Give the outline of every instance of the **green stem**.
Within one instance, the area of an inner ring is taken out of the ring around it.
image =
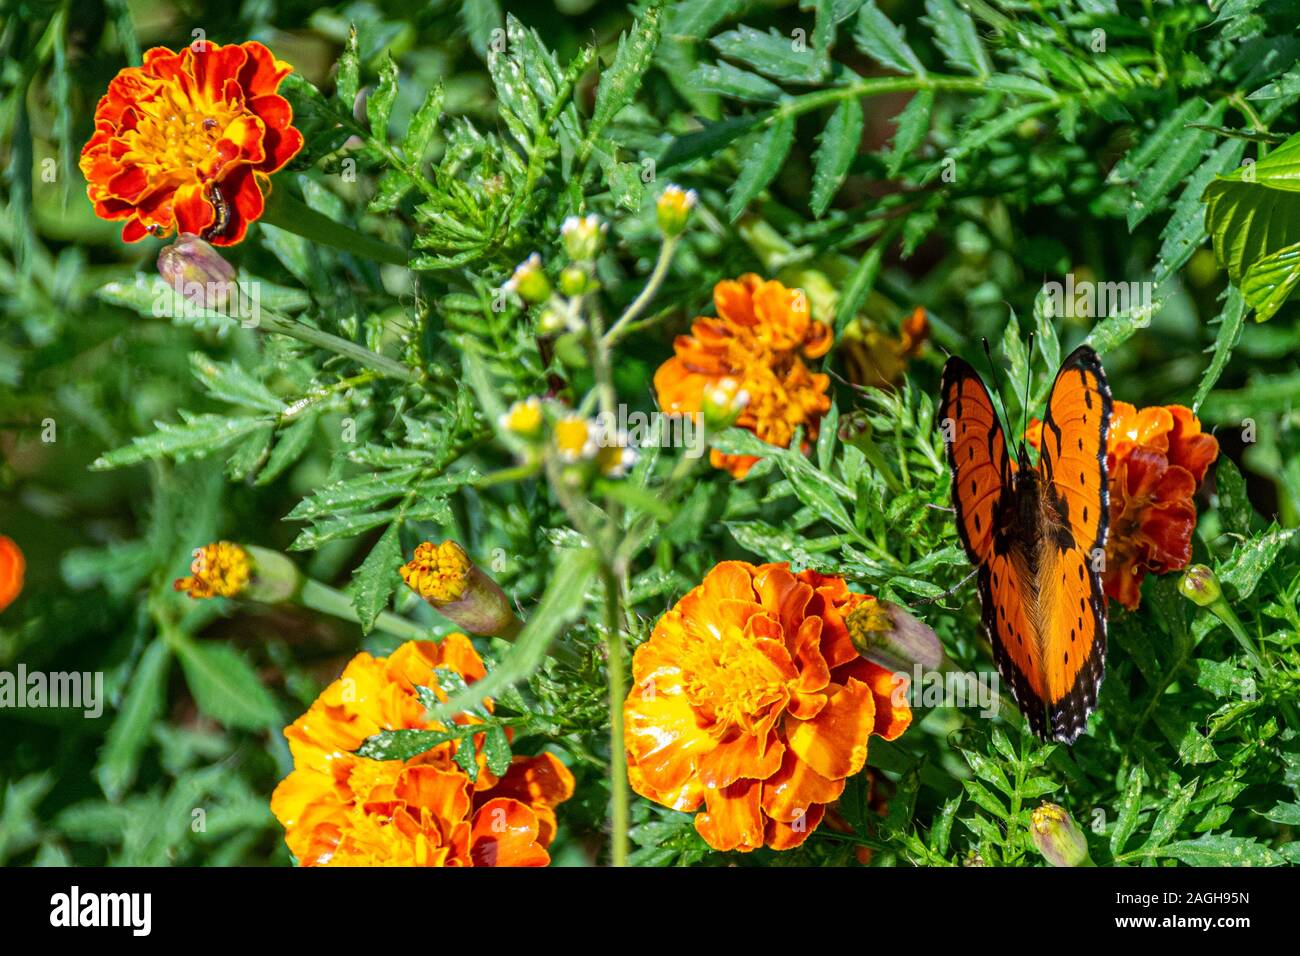
[[[609,686],[611,802],[611,862],[614,867],[624,867],[628,864],[629,788],[625,746],[623,713],[625,693],[625,666],[621,616],[619,604],[619,585],[616,574],[607,566],[601,569],[606,595],[607,631],[606,639]]]
[[[304,580],[296,600],[305,607],[359,624],[359,619],[348,597],[342,591],[309,578]],[[429,630],[390,612],[382,611],[376,619],[375,628],[405,640],[427,640],[430,636]]]
[[[271,191],[262,217],[263,221],[307,239],[380,262],[402,266],[407,266],[409,256],[405,251],[341,224],[311,208],[296,198],[282,186]]]
[[[643,289],[603,337],[600,344],[606,349],[611,348],[627,331],[630,324],[646,308],[657,292],[667,273],[678,242],[677,237],[667,237],[661,247],[659,255],[653,270]]]
[[[425,376],[419,371],[348,340],[324,331],[262,309],[257,326],[261,330],[283,334],[351,359],[388,377],[415,383],[423,380]]]

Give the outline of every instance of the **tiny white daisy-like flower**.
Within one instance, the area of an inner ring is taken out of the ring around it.
[[[693,190],[684,190],[675,184],[669,184],[662,193],[656,203],[657,220],[665,236],[674,237],[681,234],[684,229],[690,213],[698,201],[698,194]]]
[[[516,267],[510,278],[502,285],[506,293],[517,294],[527,302],[541,302],[550,295],[550,283],[545,274],[540,255],[534,252]]]
[[[561,232],[566,251],[571,259],[581,261],[593,259],[599,251],[602,238],[607,226],[594,213],[582,217],[570,216],[562,223]]]
[[[555,446],[561,460],[568,462],[591,459],[596,455],[599,449],[598,441],[599,437],[598,429],[595,423],[576,414],[569,414],[560,419],[554,426],[553,435]]]
[[[529,437],[537,434],[541,427],[543,420],[541,399],[537,396],[531,396],[526,399],[514,402],[508,410],[500,415],[498,421],[501,428],[523,437]]]

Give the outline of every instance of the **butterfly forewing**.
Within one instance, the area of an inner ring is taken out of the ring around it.
[[[1043,423],[1039,468],[1048,498],[1060,515],[1061,529],[1048,539],[1057,546],[1047,548],[1039,576],[1039,605],[1043,628],[1043,659],[1052,738],[1072,742],[1085,728],[1087,716],[1095,706],[1103,672],[1106,643],[1106,602],[1102,581],[1109,510],[1107,487],[1106,450],[1112,400],[1101,362],[1093,349],[1083,346],[1065,359],[1051,390]]]

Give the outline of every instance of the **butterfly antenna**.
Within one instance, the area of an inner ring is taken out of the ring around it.
[[[1028,335],[1028,340],[1026,350],[1027,357],[1026,368],[1026,379],[1024,395],[1022,406],[1022,425],[1019,435],[1019,445],[1023,450],[1025,443],[1025,437],[1028,423],[1029,401],[1031,389],[1032,375],[1034,332],[1030,331]]]
[[[987,337],[982,337],[982,342],[997,394],[1002,406],[1001,419],[1000,423],[1004,430],[1009,433],[1009,416],[1005,404],[1005,400],[1003,396],[1002,383],[996,364],[992,358],[990,346]]]

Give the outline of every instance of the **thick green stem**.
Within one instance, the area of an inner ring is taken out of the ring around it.
[[[341,591],[312,579],[306,579],[297,596],[298,604],[358,624],[359,619],[348,597]],[[405,640],[427,640],[430,636],[429,630],[397,615],[384,611],[376,618],[375,628]]]
[[[375,239],[363,233],[343,225],[316,211],[297,199],[282,186],[273,190],[267,200],[262,221],[307,239],[380,262],[402,266],[408,265],[409,256],[404,250]]]

